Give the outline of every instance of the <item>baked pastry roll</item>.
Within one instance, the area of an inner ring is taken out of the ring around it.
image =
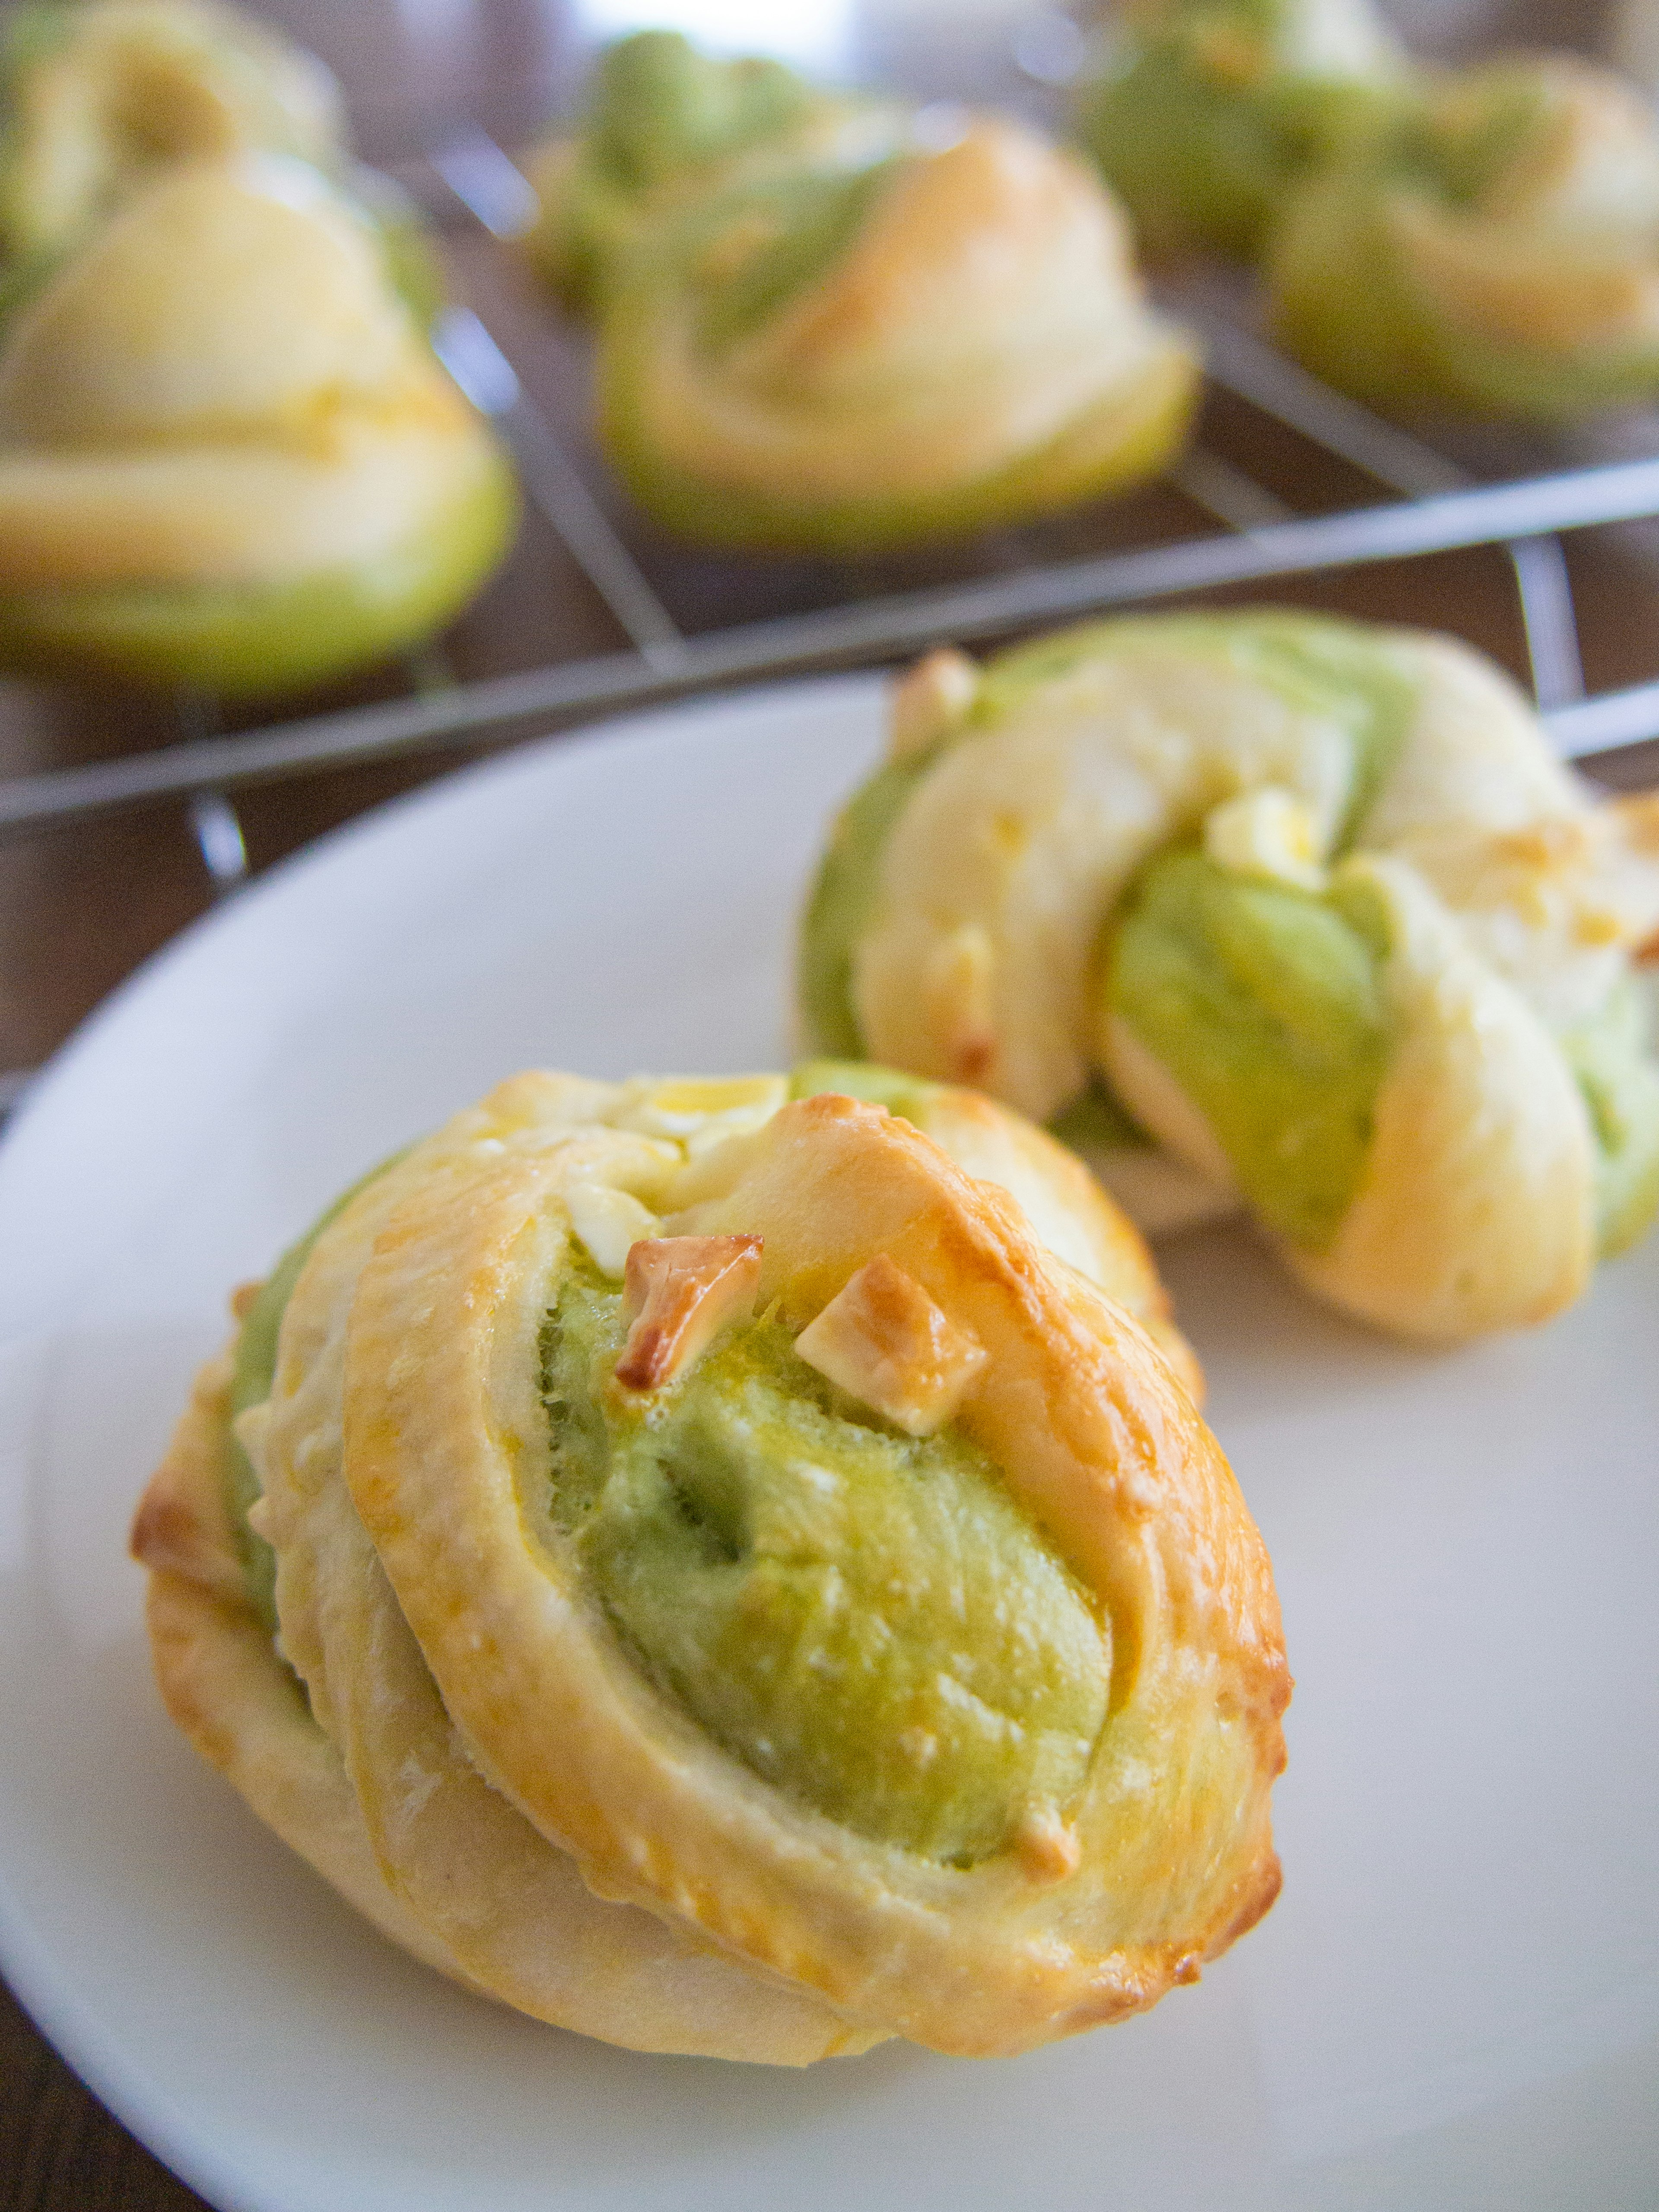
[[[1368,0],[1133,0],[1121,8],[1100,68],[1085,77],[1078,98],[1077,128],[1131,212],[1142,249],[1160,255],[1202,246],[1243,258],[1259,252],[1291,187],[1351,139],[1373,131],[1404,80],[1403,56]]]
[[[950,121],[887,105],[789,97],[775,76],[714,74],[728,100],[684,98],[665,133],[655,128],[671,53],[697,88],[710,75],[678,41],[656,42],[651,71],[627,66],[639,43],[623,48],[603,76],[592,129],[549,186],[557,264],[598,309],[598,428],[606,452],[640,502],[669,529],[706,542],[847,555],[1041,515],[1154,475],[1183,441],[1195,402],[1199,368],[1191,342],[1146,306],[1121,212],[1083,163],[1017,124],[981,113]],[[688,145],[716,148],[706,161],[668,158]],[[621,148],[629,149],[635,188],[620,188]]]
[[[784,1078],[616,1085],[520,1076],[360,1184],[240,1305],[232,1358],[210,1364],[137,1516],[158,1676],[173,1715],[269,1822],[395,1938],[462,1980],[547,2020],[632,2046],[795,2064],[900,2033],[948,2051],[1014,2051],[1144,2008],[1255,1922],[1279,1887],[1267,1814],[1288,1685],[1268,1563],[1223,1458],[1149,1332],[1084,1268],[1097,1266],[1158,1324],[1164,1310],[1144,1249],[1048,1141],[998,1110],[925,1092],[904,1098],[980,1164],[999,1149],[1073,1260],[1052,1254],[1006,1192],[967,1174],[911,1121],[819,1085],[824,1069]]]
[[[1309,181],[1290,203],[1267,259],[1273,326],[1280,340],[1315,372],[1385,411],[1408,415],[1437,409],[1550,422],[1650,399],[1659,389],[1659,131],[1648,102],[1616,76],[1571,56],[1547,55],[1506,59],[1464,73],[1425,78],[1388,130]]]
[[[720,185],[745,162],[810,161],[832,152],[839,135],[880,112],[874,105],[817,90],[787,66],[763,56],[718,59],[704,54],[678,33],[642,31],[613,43],[600,57],[593,88],[577,131],[553,135],[526,154],[522,166],[539,200],[539,216],[522,241],[534,266],[570,305],[592,313],[603,293],[607,276],[672,209]]]
[[[0,655],[22,670],[86,665],[226,690],[271,690],[317,680],[385,655],[435,629],[465,603],[507,548],[514,526],[517,494],[493,434],[442,372],[396,283],[381,226],[314,169],[287,158],[255,156],[169,167],[126,203],[19,312],[0,349]]]
[[[805,918],[799,988],[805,1029],[823,1048],[976,1084],[1094,1146],[1128,1204],[1169,1202],[1123,1143],[1125,1115],[1212,1193],[1243,1200],[1304,1281],[1355,1315],[1401,1333],[1446,1340],[1546,1318],[1580,1293],[1595,1259],[1633,1241],[1659,1204],[1659,1079],[1632,963],[1659,923],[1659,801],[1598,799],[1556,759],[1536,719],[1506,677],[1451,639],[1261,611],[1109,621],[1020,648],[980,668],[957,653],[926,660],[896,695],[892,757],[850,802],[835,830]]]
[[[0,156],[0,245],[10,287],[81,245],[114,210],[170,163],[265,152],[288,155],[332,170],[345,160],[345,123],[338,85],[320,61],[239,10],[213,0],[83,0],[83,5],[27,4],[9,10],[0,40],[0,86],[5,133]]]

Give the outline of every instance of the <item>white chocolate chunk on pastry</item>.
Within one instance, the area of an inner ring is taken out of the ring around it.
[[[956,1326],[932,1297],[884,1253],[879,1253],[854,1274],[796,1339],[797,1355],[840,1388],[914,1437],[932,1434],[952,1418],[986,1360],[985,1349],[966,1331]]]

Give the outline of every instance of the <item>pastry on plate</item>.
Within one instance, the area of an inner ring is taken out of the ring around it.
[[[516,489],[493,434],[441,368],[400,287],[383,224],[312,167],[283,156],[170,165],[130,198],[21,307],[0,341],[0,659],[22,672],[88,667],[230,691],[275,691],[330,677],[416,641],[457,613],[505,551],[516,522]]]
[[[1258,252],[1291,186],[1350,138],[1369,133],[1395,96],[1404,75],[1403,56],[1368,0],[1135,0],[1121,9],[1101,65],[1088,74],[1077,98],[1077,128],[1133,217],[1141,246],[1158,255],[1203,247],[1247,258]]]
[[[898,2035],[951,2052],[1013,2052],[1140,2009],[1197,1972],[1265,1911],[1279,1886],[1267,1807],[1288,1685],[1269,1565],[1225,1462],[1138,1310],[1173,1343],[1145,1249],[1050,1141],[984,1104],[896,1085],[905,1115],[820,1086],[836,1069],[781,1078],[605,1084],[542,1073],[518,1077],[349,1191],[260,1286],[240,1294],[233,1351],[207,1368],[136,1524],[158,1677],[173,1716],[269,1823],[393,1937],[459,1979],[548,2021],[633,2047],[797,2064]],[[985,1166],[1006,1170],[1058,1251]]]
[[[1610,72],[1568,55],[1542,55],[1502,59],[1468,71],[1425,78],[1389,127],[1308,181],[1290,202],[1267,259],[1273,328],[1282,343],[1319,375],[1397,416],[1451,411],[1553,422],[1659,395],[1659,124],[1637,89]]]
[[[331,170],[346,158],[343,108],[337,82],[321,62],[245,13],[214,0],[84,0],[84,4],[25,4],[9,10],[0,38],[0,246],[9,273],[52,264],[75,247],[161,167],[173,162],[266,152],[292,156]]]
[[[1192,342],[1147,307],[1121,211],[1083,161],[1017,123],[988,114],[786,95],[771,75],[715,80],[753,88],[763,130],[738,95],[716,112],[736,120],[707,161],[674,161],[653,181],[625,193],[611,181],[617,146],[674,147],[696,131],[656,131],[664,75],[626,69],[626,46],[603,76],[587,135],[564,160],[547,223],[568,241],[559,263],[596,312],[598,424],[604,447],[639,502],[671,531],[708,543],[848,555],[1036,517],[1154,476],[1183,441],[1196,400],[1200,370]],[[700,86],[707,69],[673,40],[671,50]]]
[[[1450,638],[1257,611],[1115,619],[1015,649],[981,667],[951,652],[924,660],[896,694],[891,756],[848,804],[834,831],[805,916],[799,987],[805,1032],[820,1048],[977,1085],[1095,1147],[1104,1174],[1153,1228],[1167,1218],[1171,1190],[1127,1139],[1133,1125],[1187,1171],[1177,1204],[1244,1202],[1306,1284],[1358,1317],[1409,1335],[1448,1340],[1546,1319],[1583,1290],[1595,1261],[1633,1242],[1659,1205],[1659,1080],[1633,958],[1659,926],[1659,799],[1601,799],[1558,761],[1535,716],[1506,676]]]

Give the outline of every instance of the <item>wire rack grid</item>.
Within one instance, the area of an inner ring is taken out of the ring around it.
[[[1564,757],[1583,760],[1659,738],[1659,680],[1584,696],[1578,621],[1561,534],[1659,516],[1659,457],[1607,461],[1487,483],[1312,378],[1203,298],[1185,297],[1178,309],[1202,334],[1211,386],[1381,488],[1383,497],[1313,515],[1297,512],[1236,457],[1201,441],[1170,471],[1170,483],[1211,524],[1196,533],[1079,558],[1046,559],[918,589],[888,590],[753,621],[726,619],[688,635],[493,330],[471,306],[451,307],[434,330],[435,347],[459,386],[498,425],[515,459],[526,499],[594,591],[626,644],[470,682],[457,681],[440,653],[409,656],[398,696],[232,732],[210,696],[181,696],[172,739],[152,750],[0,781],[0,832],[16,837],[164,798],[182,801],[214,895],[230,896],[249,874],[248,850],[233,793],[240,787],[362,764],[503,744],[563,723],[730,684],[898,659],[940,641],[985,641],[1050,622],[1187,594],[1482,547],[1501,548],[1512,580],[1536,702]],[[420,181],[433,211],[494,240],[509,240],[525,225],[530,187],[499,145],[471,126],[428,154]],[[33,1071],[0,1072],[0,1114],[22,1097]]]

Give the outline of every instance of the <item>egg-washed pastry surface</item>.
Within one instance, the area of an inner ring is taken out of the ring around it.
[[[772,64],[710,64],[675,37],[656,33],[626,42],[607,59],[586,133],[542,157],[542,262],[597,318],[599,431],[607,453],[642,506],[673,531],[706,542],[848,554],[1041,514],[1154,475],[1183,440],[1197,397],[1198,366],[1192,343],[1146,306],[1121,212],[1084,162],[1010,120],[817,94]]]
[[[1309,368],[1381,409],[1397,415],[1443,410],[1553,422],[1650,399],[1659,389],[1659,130],[1649,102],[1615,75],[1572,57],[1545,55],[1501,60],[1474,70],[1425,79],[1388,128],[1307,182],[1291,200],[1267,260],[1274,332]]]
[[[170,166],[136,194],[21,308],[0,343],[0,654],[22,668],[84,665],[228,690],[277,690],[372,660],[426,634],[459,610],[507,548],[517,512],[507,464],[487,427],[442,372],[398,284],[383,227],[313,168],[288,158],[258,156]]]
[[[1114,620],[1019,648],[981,667],[953,653],[924,661],[896,694],[892,752],[837,823],[805,917],[799,975],[804,1025],[821,1048],[981,1085],[1081,1144],[1149,1227],[1164,1225],[1170,1182],[1133,1143],[1138,1129],[1198,1180],[1174,1194],[1190,1211],[1206,1192],[1246,1202],[1307,1283],[1358,1316],[1408,1334],[1449,1340],[1547,1318],[1583,1291],[1595,1261],[1638,1237],[1659,1204],[1659,1081],[1635,959],[1659,927],[1659,800],[1601,800],[1561,764],[1515,686],[1480,656],[1446,637],[1265,611]]]
[[[172,163],[264,152],[293,156],[325,169],[337,169],[345,160],[345,123],[339,87],[322,63],[241,11],[213,0],[84,0],[84,5],[27,4],[8,10],[0,41],[0,247],[8,289],[80,246],[118,205]]]
[[[786,1078],[614,1084],[520,1076],[350,1191],[240,1307],[232,1354],[210,1365],[139,1513],[134,1547],[151,1571],[151,1644],[169,1710],[261,1815],[392,1936],[448,1972],[542,2018],[632,2046],[795,2064],[896,2035],[964,2054],[1018,2051],[1146,2007],[1255,1921],[1279,1887],[1267,1814],[1288,1685],[1268,1563],[1231,1475],[1178,1374],[1194,1376],[1139,1239],[1053,1140],[988,1103],[864,1068],[902,1113],[830,1089],[845,1072],[812,1064]]]
[[[1141,246],[1157,254],[1201,247],[1249,258],[1259,251],[1292,186],[1352,138],[1370,134],[1396,95],[1404,76],[1404,58],[1369,0],[1138,0],[1121,9],[1101,66],[1085,77],[1077,101],[1077,128],[1131,213]]]

